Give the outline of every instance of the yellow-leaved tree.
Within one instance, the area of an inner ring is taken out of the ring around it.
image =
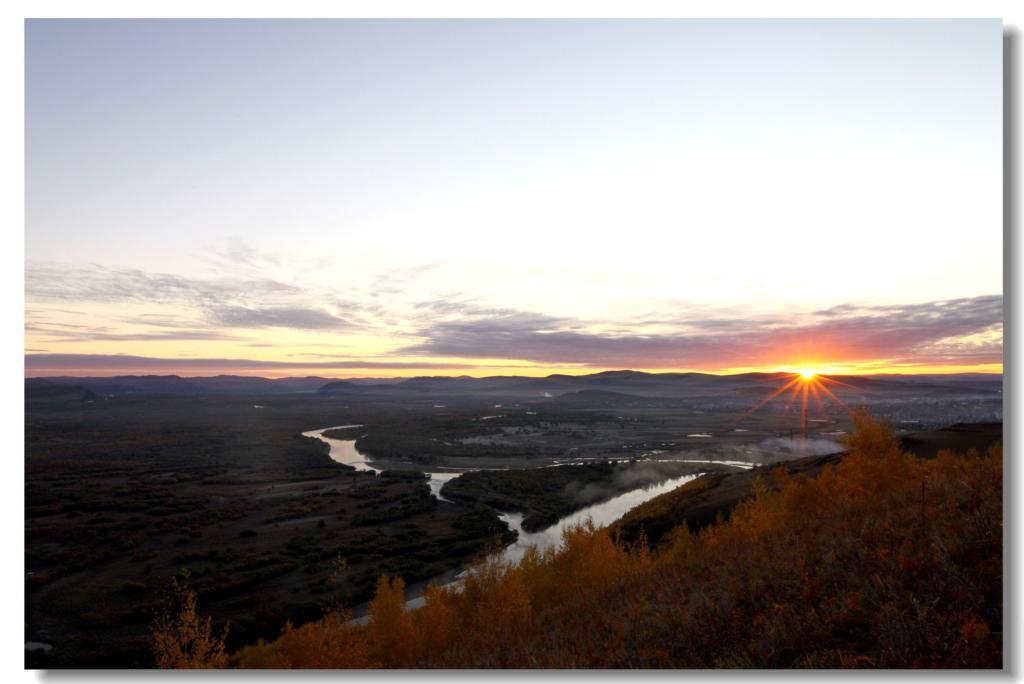
[[[369,606],[370,619],[367,634],[372,658],[383,666],[391,668],[410,667],[420,653],[420,640],[411,615],[406,611],[404,591],[405,585],[401,577],[391,578],[384,574],[379,578],[374,599]]]
[[[227,664],[225,645],[227,626],[219,634],[213,630],[211,617],[204,618],[198,615],[196,593],[185,586],[183,581],[176,577],[172,581],[173,598],[153,626],[152,635],[156,667],[167,669],[195,669],[224,668]],[[178,610],[173,611],[172,607],[176,601]]]

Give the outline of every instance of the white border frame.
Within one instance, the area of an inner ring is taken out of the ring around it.
[[[0,11],[0,68],[5,104],[2,110],[2,204],[4,217],[0,255],[0,287],[4,326],[0,341],[0,371],[3,379],[0,409],[6,435],[14,435],[4,456],[7,470],[3,486],[1,526],[7,551],[0,569],[3,586],[16,588],[6,596],[8,608],[0,622],[3,681],[67,680],[128,681],[167,677],[206,681],[224,678],[278,682],[306,679],[390,680],[410,678],[515,679],[609,678],[626,680],[633,673],[479,672],[351,673],[334,672],[192,673],[133,672],[24,672],[24,607],[24,420],[23,411],[24,295],[24,19],[31,17],[136,17],[140,18],[235,17],[530,17],[843,18],[1001,17],[1015,47],[1014,66],[1009,72],[1012,120],[1004,144],[1007,156],[1004,210],[1008,213],[1004,249],[1006,444],[1006,563],[1019,573],[1020,515],[1011,492],[1021,492],[1021,467],[1014,464],[1017,442],[1012,426],[1020,424],[1021,406],[1014,398],[1015,359],[1020,357],[1020,342],[1014,334],[1021,306],[1012,266],[1020,263],[1019,217],[1016,204],[1022,184],[1017,170],[1020,75],[1019,58],[1024,2],[1005,0],[954,1],[874,0],[849,1],[661,0],[522,0],[518,1],[416,0],[309,0],[233,2],[229,0],[193,0],[134,2],[119,0],[29,2],[14,0],[5,3]],[[1011,572],[1006,573],[1005,671],[1014,679],[1020,678],[1022,642],[1019,587],[1010,587]],[[639,673],[645,678],[711,681],[804,677],[795,672],[668,672]],[[952,672],[818,673],[806,674],[814,678],[848,677],[890,680],[907,677],[923,680],[1005,677],[1005,673]]]

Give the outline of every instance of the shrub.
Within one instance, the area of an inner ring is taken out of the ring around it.
[[[172,587],[178,606],[176,614],[172,614],[172,607],[168,605],[153,626],[152,637],[156,666],[160,668],[193,669],[222,668],[227,664],[224,642],[227,635],[227,629],[218,634],[213,631],[210,617],[202,618],[197,613],[195,592],[187,589],[177,577],[172,580]]]
[[[998,446],[984,455],[943,453],[927,461],[902,452],[888,427],[860,413],[847,456],[815,477],[791,476],[779,468],[755,487],[754,497],[735,508],[729,520],[693,532],[680,525],[651,553],[643,539],[628,548],[603,529],[589,523],[565,530],[562,550],[531,551],[515,566],[492,556],[475,563],[458,587],[429,587],[420,610],[406,611],[401,579],[380,578],[366,627],[346,624],[337,614],[283,634],[277,641],[241,650],[234,662],[240,666],[287,667],[466,667],[623,668],[906,667],[999,668],[1002,663],[1002,456]]]

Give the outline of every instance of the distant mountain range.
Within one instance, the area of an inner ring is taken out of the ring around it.
[[[336,380],[319,377],[294,377],[275,379],[245,376],[222,375],[207,377],[156,376],[75,377],[71,376],[27,378],[25,382],[26,399],[44,400],[48,398],[85,399],[101,396],[158,395],[193,396],[252,396],[310,394],[388,399],[443,399],[465,397],[502,399],[511,401],[557,399],[564,404],[613,405],[639,401],[706,396],[760,396],[792,378],[790,373],[747,373],[728,375],[697,373],[651,373],[623,370],[580,375],[555,374],[544,377],[508,376],[474,377],[426,376],[403,379],[358,379]],[[889,396],[972,394],[994,396],[1002,394],[1002,374],[968,374],[888,375],[865,376],[828,376],[838,383],[829,385],[837,394],[882,393]]]
[[[257,377],[222,375],[207,377],[183,377],[175,375],[152,375],[136,376],[131,375],[108,377],[75,377],[71,376],[26,378],[26,392],[30,395],[39,392],[52,391],[52,387],[58,385],[79,387],[98,395],[114,396],[133,395],[177,395],[190,396],[195,395],[234,396],[312,392],[324,386],[328,379],[311,377],[270,379]]]

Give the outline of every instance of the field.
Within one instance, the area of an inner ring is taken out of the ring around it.
[[[412,582],[433,577],[473,558],[509,531],[490,509],[436,501],[418,474],[358,472],[330,461],[323,442],[298,436],[298,430],[343,422],[307,403],[254,410],[252,400],[211,403],[191,399],[149,398],[70,407],[31,408],[27,422],[26,593],[27,640],[57,644],[47,666],[149,666],[149,629],[174,576],[186,573],[203,606],[221,623],[230,622],[230,643],[239,645],[277,634],[287,619],[299,623],[320,617],[328,606],[356,606],[370,599],[380,573],[398,573]]]
[[[731,470],[728,466],[677,462],[615,462],[608,461],[556,467],[470,472],[448,482],[441,489],[442,495],[448,499],[470,503],[481,503],[502,511],[517,511],[525,514],[521,524],[524,531],[533,532],[546,528],[575,511],[629,490],[658,483],[667,479],[707,472]]]
[[[454,573],[487,549],[510,542],[511,533],[494,509],[524,511],[526,530],[538,529],[576,509],[644,482],[628,473],[633,467],[658,470],[657,477],[705,471],[706,505],[689,508],[683,519],[652,504],[624,521],[619,532],[625,540],[638,540],[640,529],[652,544],[682,521],[697,529],[751,496],[752,478],[714,460],[769,464],[833,452],[853,424],[848,414],[832,404],[815,413],[807,442],[790,439],[800,426],[799,411],[778,401],[747,416],[754,390],[763,395],[765,381],[712,395],[643,398],[573,391],[540,400],[535,385],[509,393],[486,385],[481,392],[422,383],[400,392],[397,384],[341,392],[277,391],[251,395],[195,389],[197,383],[145,377],[157,390],[125,381],[28,383],[26,394],[26,640],[53,645],[52,651],[27,653],[29,665],[50,667],[151,666],[150,630],[175,578],[192,592],[217,627],[229,625],[227,647],[232,650],[279,634],[286,622],[301,626],[340,606],[362,613],[384,574],[402,578],[407,586]],[[916,408],[902,384],[875,406],[920,427],[920,416],[979,417],[990,415],[998,396],[971,389]],[[300,436],[305,431],[339,425],[360,425],[335,436],[350,439],[384,471],[378,476],[334,463],[322,441]],[[502,468],[499,472],[467,474],[447,484],[445,493],[461,503],[436,500],[417,468]],[[932,449],[963,434],[918,436],[918,448]]]
[[[479,668],[998,668],[1002,667],[1002,458],[1000,449],[924,458],[904,452],[892,432],[865,416],[851,439],[849,453],[816,469],[790,472],[783,468],[763,472],[728,518],[692,531],[679,524],[655,547],[617,542],[609,531],[585,525],[566,531],[564,549],[528,555],[515,567],[494,559],[479,563],[458,591],[441,588],[428,593],[425,607],[408,612],[401,601],[401,580],[380,580],[367,625],[347,624],[335,613],[314,624],[283,632],[279,639],[228,654],[218,650],[171,650],[196,620],[189,614],[165,626],[161,650],[170,666],[191,667],[210,665],[256,668],[306,667]]]

